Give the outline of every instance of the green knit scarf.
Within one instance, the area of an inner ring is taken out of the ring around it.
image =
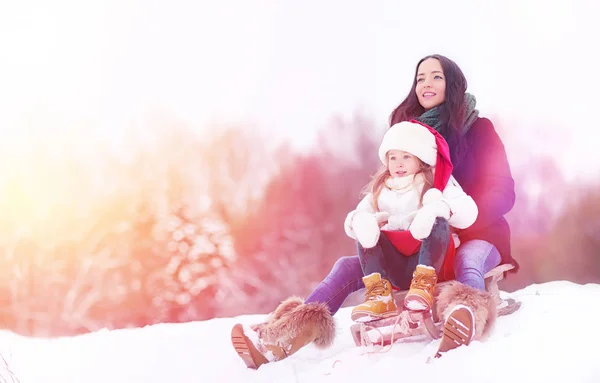
[[[465,122],[463,128],[463,135],[467,133],[473,123],[477,118],[479,114],[479,110],[475,109],[476,105],[476,100],[474,96],[468,93],[465,93],[465,103],[467,108],[465,114]],[[416,119],[419,121],[430,126],[439,132],[441,127],[441,122],[439,119],[439,111],[438,107],[435,107],[425,112],[419,117]]]

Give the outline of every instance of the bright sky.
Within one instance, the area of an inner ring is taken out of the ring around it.
[[[563,169],[580,165],[581,155],[598,155],[594,143],[586,135],[600,124],[588,115],[599,105],[600,77],[594,71],[599,56],[596,39],[600,34],[595,0],[551,2],[540,0],[512,0],[497,2],[432,0],[428,2],[342,0],[287,2],[273,0],[241,1],[115,0],[100,2],[24,0],[0,3],[0,135],[14,136],[25,127],[56,132],[68,126],[87,126],[89,134],[114,139],[128,125],[149,119],[152,112],[162,111],[187,122],[200,132],[217,122],[253,121],[254,125],[294,140],[296,147],[306,147],[335,112],[348,116],[361,109],[383,124],[392,109],[407,95],[418,58],[436,51],[456,60],[468,77],[471,92],[476,95],[482,114],[519,122],[519,132],[508,130],[513,137],[537,134],[522,128],[565,129],[574,146],[550,148],[564,152]],[[527,142],[518,149],[541,150],[541,143]]]

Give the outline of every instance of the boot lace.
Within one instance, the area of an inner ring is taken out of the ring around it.
[[[411,284],[411,289],[419,289],[429,291],[427,292],[432,291],[435,283],[435,277],[419,273],[415,275]]]
[[[376,282],[369,286],[367,290],[365,295],[367,300],[373,300],[377,298],[377,297],[385,294],[386,290],[385,281],[381,280]]]

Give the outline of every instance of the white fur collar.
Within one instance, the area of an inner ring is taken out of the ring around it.
[[[416,173],[418,174],[413,174],[401,177],[388,177],[385,181],[385,185],[390,189],[396,191],[404,191],[408,189],[412,188],[424,183],[424,178],[422,173]]]

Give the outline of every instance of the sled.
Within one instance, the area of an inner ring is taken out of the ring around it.
[[[356,323],[351,326],[351,334],[357,346],[379,345],[384,346],[399,340],[409,341],[407,340],[438,339],[442,336],[443,324],[436,314],[436,299],[432,311],[412,311],[405,309],[402,305],[398,305],[399,314],[388,318],[361,323]],[[504,278],[504,273],[515,267],[509,264],[503,264],[491,270],[484,276],[486,289],[497,303],[498,316],[510,315],[521,307],[521,302],[512,298],[501,299],[498,282]],[[397,302],[403,302],[408,290],[393,293]],[[436,284],[434,295],[438,296],[440,288],[450,283],[446,281]]]

